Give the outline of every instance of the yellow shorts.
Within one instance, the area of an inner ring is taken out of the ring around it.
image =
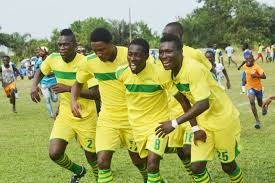
[[[205,143],[199,141],[197,146],[193,143],[192,142],[191,149],[191,162],[206,161],[213,160],[215,152],[217,152],[218,157],[221,162],[224,163],[229,163],[233,161],[240,152],[240,131],[241,131],[239,118],[237,121],[232,121],[231,125],[226,128],[222,130],[216,131],[210,131],[201,127],[206,133],[207,137],[207,139]]]
[[[156,124],[148,125],[145,127],[134,127],[133,130],[134,136],[139,154],[141,158],[144,158],[148,156],[148,151],[150,151],[160,156],[164,156],[163,155],[167,146],[168,140],[168,136],[167,136],[164,138],[159,138],[159,137],[155,135],[155,130],[158,125],[159,127],[159,123]]]
[[[97,117],[88,117],[84,119],[76,121],[69,118],[58,115],[54,123],[50,138],[50,140],[53,139],[62,139],[68,142],[75,137],[83,149],[89,152],[96,152],[95,149],[96,126],[96,121]]]
[[[191,145],[191,144],[193,140],[193,133],[191,129],[191,124],[190,126],[189,122],[186,122],[186,123],[179,125],[170,135],[169,133],[168,140],[168,147],[183,147],[183,145],[187,144]]]
[[[133,152],[137,152],[137,148],[133,136],[132,128],[117,128],[102,126],[97,126],[96,131],[97,131],[96,136],[96,150],[97,152],[104,151],[115,151],[117,148],[124,147],[126,146],[128,150]]]
[[[10,96],[12,91],[16,88],[16,84],[17,83],[13,82],[11,83],[5,87],[4,86],[4,90],[7,96]]]

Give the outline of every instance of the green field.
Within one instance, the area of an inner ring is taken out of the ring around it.
[[[29,96],[31,81],[25,80],[17,80],[20,98],[17,104],[17,114],[12,113],[7,99],[1,91],[0,98],[0,183],[64,183],[69,181],[71,173],[59,167],[50,160],[48,156],[48,140],[53,122],[48,116],[43,102],[39,104],[33,103]],[[267,116],[263,117],[260,115],[263,125],[262,129],[258,130],[254,129],[254,119],[246,95],[240,95],[240,79],[241,71],[237,71],[233,65],[229,69],[226,64],[233,88],[227,91],[229,95],[241,113],[242,135],[242,151],[237,160],[242,168],[246,183],[275,183],[275,177],[275,102],[271,104]],[[122,149],[117,151],[114,156],[112,166],[115,182],[120,183],[129,183],[142,182],[141,177],[136,169],[131,163],[126,151]],[[185,172],[181,163],[175,154],[167,154],[161,162],[161,173],[170,183],[192,182]],[[267,78],[264,82],[265,89],[265,97],[272,94],[275,95],[275,64],[269,64],[265,63],[260,65],[264,68]],[[227,176],[222,170],[217,160],[209,163],[208,167],[214,182],[218,183],[229,182]],[[68,147],[68,155],[74,161],[88,167],[82,151],[74,141]],[[95,182],[90,170],[87,175],[80,181],[84,183]]]

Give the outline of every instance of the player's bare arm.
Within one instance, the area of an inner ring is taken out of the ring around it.
[[[38,86],[39,83],[44,76],[44,75],[40,70],[40,69],[35,73],[31,89],[31,93],[30,93],[32,101],[36,103],[40,102],[41,98],[40,99],[40,95],[42,95],[42,93],[39,87]]]

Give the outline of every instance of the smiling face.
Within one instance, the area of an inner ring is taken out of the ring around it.
[[[246,58],[246,66],[250,67],[254,65],[254,60],[255,62],[253,55],[248,55]]]
[[[178,50],[174,42],[172,41],[166,41],[168,42],[163,42],[160,44],[159,51],[159,57],[162,63],[165,70],[170,70],[178,66],[179,63],[181,58],[180,56],[181,52],[181,50]]]
[[[149,54],[145,52],[145,51],[142,46],[133,44],[131,44],[128,49],[128,53],[127,57],[129,66],[132,72],[132,73],[136,74],[142,71],[144,68],[146,64],[146,60],[148,59]]]

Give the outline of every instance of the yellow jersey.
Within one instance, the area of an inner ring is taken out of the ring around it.
[[[146,125],[162,122],[168,120],[169,116],[167,96],[165,89],[169,84],[159,82],[162,81],[158,77],[153,63],[147,60],[146,66],[141,72],[137,74],[133,74],[128,66],[128,65],[122,67],[117,70],[116,75],[117,79],[125,85],[126,89],[126,93],[128,109],[129,119],[131,126],[135,127],[148,126]],[[178,92],[176,88],[175,87],[175,91]]]
[[[212,69],[212,65],[211,64],[201,51],[188,46],[186,46],[184,45],[182,50],[184,58],[187,58],[185,59],[192,62],[195,61],[201,63],[207,70],[211,70]],[[168,104],[170,111],[170,119],[174,119],[178,117],[184,113],[184,112],[181,105],[180,104],[170,93],[172,92],[168,90],[167,89],[168,100]],[[155,61],[152,59],[150,59],[151,62],[156,64],[156,67],[162,72],[160,73],[167,76],[162,76],[165,77],[171,77],[171,70],[169,70],[165,71],[162,64],[160,60],[156,61]]]
[[[72,61],[68,63],[64,61],[59,53],[53,53],[50,55],[43,61],[40,69],[43,74],[46,75],[51,74],[49,73],[54,72],[57,82],[65,85],[72,86],[74,83],[76,79],[76,75],[77,69],[85,60],[85,56],[82,55],[77,53],[75,57]],[[65,92],[60,94],[59,116],[60,115],[62,115],[74,120],[83,120],[80,118],[74,117],[71,111],[70,102],[70,92]],[[93,116],[97,116],[96,108],[94,100],[82,98],[79,98],[78,101],[81,107],[81,114],[83,119]],[[88,84],[86,81],[83,87],[84,89],[88,89]],[[93,81],[89,81],[90,85],[91,86],[93,86],[97,84]]]
[[[199,62],[203,65],[209,70],[213,69],[211,64],[205,56],[200,50],[192,48],[193,47],[185,46],[184,44],[183,49],[183,56],[186,58],[190,59],[191,61],[195,61]]]
[[[113,62],[108,61],[106,62],[101,61],[95,54],[87,55],[85,63],[81,65],[77,72],[76,76],[76,80],[80,83],[84,83],[91,78],[95,78],[98,80],[99,90],[101,97],[101,110],[99,114],[99,121],[105,121],[104,125],[106,126],[118,128],[129,127],[127,106],[126,102],[125,91],[125,86],[121,82],[116,79],[115,73],[118,68],[119,67],[128,63],[127,58],[127,51],[128,51],[126,47],[121,47],[117,46],[117,56]]]
[[[207,99],[209,100],[209,108],[196,118],[199,125],[207,129],[212,130],[220,130],[225,128],[230,125],[232,119],[237,119],[239,116],[239,112],[233,104],[225,92],[218,84],[213,78],[209,70],[200,63],[195,61],[188,60],[188,58],[183,58],[182,66],[177,76],[173,77],[174,82],[180,92],[184,94],[188,99],[192,105],[202,100]]]

